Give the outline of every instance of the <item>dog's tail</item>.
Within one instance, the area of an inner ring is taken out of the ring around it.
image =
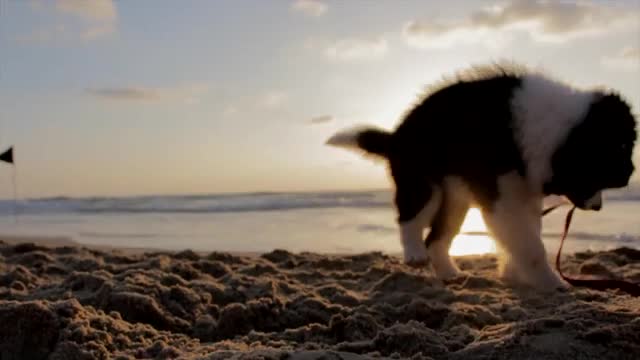
[[[385,158],[387,158],[389,153],[392,136],[392,134],[384,130],[368,127],[359,126],[341,131],[335,134],[327,140],[326,144],[339,147],[361,150],[369,154]]]

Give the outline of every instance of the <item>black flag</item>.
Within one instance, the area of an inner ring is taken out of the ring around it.
[[[13,147],[10,147],[10,148],[0,155],[0,161],[3,161],[12,164],[14,164],[13,149]]]

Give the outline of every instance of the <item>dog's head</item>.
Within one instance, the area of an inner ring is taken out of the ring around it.
[[[550,193],[565,195],[577,208],[592,210],[599,210],[601,206],[601,191],[607,189],[626,187],[634,170],[632,158],[636,137],[636,121],[633,116],[629,105],[616,94],[601,94],[596,95],[582,121],[577,124],[570,132],[566,140],[558,147],[552,158],[552,167],[553,175],[551,180],[546,186]]]

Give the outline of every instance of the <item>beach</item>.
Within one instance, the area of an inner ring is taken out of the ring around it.
[[[183,359],[332,360],[389,359],[640,360],[640,142],[637,137],[640,97],[640,0],[598,1],[467,0],[445,1],[190,1],[47,0],[0,1],[0,360],[92,360]],[[568,284],[564,288],[545,266],[544,257]]]
[[[564,292],[540,293],[527,288],[512,288],[497,280],[494,254],[455,257],[465,275],[446,283],[435,279],[429,269],[415,269],[402,264],[400,257],[379,252],[339,255],[279,250],[259,253],[130,250],[37,239],[16,238],[0,242],[0,337],[0,359],[364,359],[369,358],[462,359],[634,359],[640,354],[640,300],[623,293],[574,288]],[[587,251],[568,255],[562,262],[565,273],[584,276],[598,275],[640,282],[640,251],[623,247],[607,251]]]

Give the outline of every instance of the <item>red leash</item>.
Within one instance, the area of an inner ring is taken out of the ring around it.
[[[580,287],[586,287],[598,290],[617,289],[636,297],[640,296],[640,285],[630,282],[622,280],[606,279],[578,279],[565,276],[560,269],[560,260],[563,244],[568,234],[572,218],[576,207],[574,206],[567,214],[564,227],[564,231],[562,236],[555,263],[557,271],[563,279],[573,286]],[[560,205],[557,205],[543,211],[543,216],[549,213]]]

